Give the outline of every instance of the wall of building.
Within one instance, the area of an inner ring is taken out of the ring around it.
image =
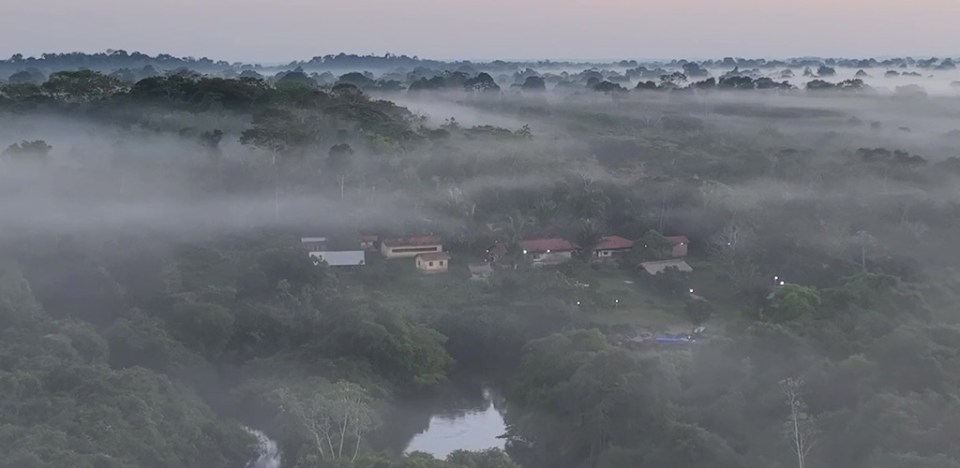
[[[688,255],[688,247],[686,243],[680,244],[673,246],[672,253],[672,257],[684,257]]]
[[[425,253],[443,252],[442,244],[419,246],[397,246],[391,247],[381,243],[381,252],[384,257],[389,258],[412,258]]]
[[[429,261],[418,258],[416,261],[417,268],[425,272],[431,273],[436,272],[446,272],[449,266],[448,264],[448,260],[435,260]]]
[[[537,253],[532,253],[528,255],[533,265],[550,265],[561,264],[571,260],[572,258],[572,252],[568,251],[563,252]]]

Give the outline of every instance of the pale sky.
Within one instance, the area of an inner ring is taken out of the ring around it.
[[[409,0],[0,0],[0,56],[6,58],[16,52],[31,56],[46,52],[125,50],[240,61],[281,62],[338,52],[382,54],[388,52],[443,59],[524,59],[719,58],[725,56],[782,58],[809,55],[850,57],[919,55],[960,56],[960,0]]]

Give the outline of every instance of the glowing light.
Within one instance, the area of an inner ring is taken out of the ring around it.
[[[525,255],[529,253],[528,252],[527,250],[523,250],[523,254]]]
[[[690,288],[689,291],[690,294],[693,294],[694,293],[694,289],[692,288]]]
[[[785,284],[785,282],[784,281],[780,281],[779,284],[780,286],[784,286]]]

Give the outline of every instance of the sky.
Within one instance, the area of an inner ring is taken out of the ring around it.
[[[339,52],[383,54],[387,52],[439,59],[624,59],[752,57],[781,58],[804,56],[840,57],[931,56],[960,56],[960,0],[429,0],[0,0],[0,58],[19,53],[29,56],[47,52],[94,52],[114,49],[249,62],[276,63]]]

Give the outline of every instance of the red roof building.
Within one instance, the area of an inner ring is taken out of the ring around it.
[[[682,257],[686,257],[688,254],[688,248],[690,241],[686,236],[668,236],[664,238],[671,244],[672,248],[671,254],[673,258]]]
[[[437,236],[419,236],[419,237],[384,239],[380,242],[380,250],[384,257],[389,258],[411,258],[422,254],[426,254],[443,252],[442,239]]]
[[[367,250],[378,250],[379,235],[369,234],[362,234],[360,238],[360,244],[362,249]]]
[[[600,242],[595,249],[596,251],[609,250],[628,250],[632,249],[634,245],[634,241],[625,238],[620,236],[606,236],[601,238]]]
[[[610,260],[614,257],[621,255],[632,250],[635,242],[620,236],[603,236],[597,245],[594,250],[594,261],[599,261]]]
[[[685,236],[666,236],[665,239],[670,242],[673,246],[689,244],[689,239]]]
[[[452,257],[445,252],[436,252],[434,253],[426,253],[418,255],[418,259],[419,258],[425,261],[432,261],[448,260]]]
[[[440,236],[416,236],[418,237],[384,239],[381,243],[389,247],[414,246],[423,246],[438,245],[442,243]]]

